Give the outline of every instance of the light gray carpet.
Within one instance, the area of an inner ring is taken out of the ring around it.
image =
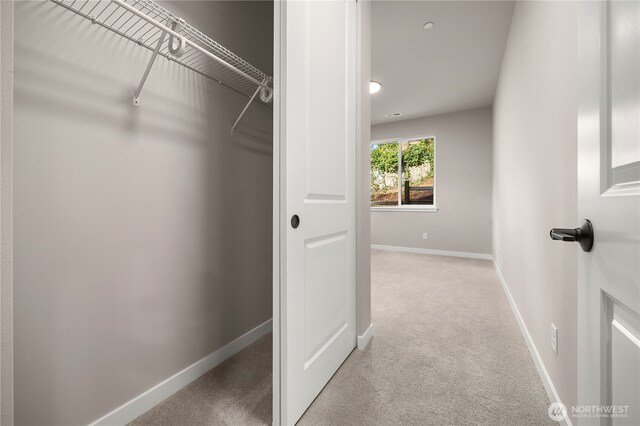
[[[302,418],[301,425],[537,425],[554,424],[546,414],[549,402],[532,360],[490,261],[372,250],[372,321],[374,325],[374,337],[365,352],[354,351]]]
[[[372,310],[374,337],[366,351],[352,353],[298,423],[305,425],[553,425],[547,414],[549,402],[530,355],[490,262],[486,261],[373,250],[372,255]],[[135,425],[271,424],[271,347],[268,335],[134,421]]]
[[[268,334],[181,390],[130,423],[135,426],[154,425],[189,426],[206,425],[260,425],[271,424],[272,402],[272,335]]]

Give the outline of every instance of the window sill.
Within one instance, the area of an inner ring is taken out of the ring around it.
[[[438,211],[437,206],[400,206],[398,207],[394,206],[389,207],[370,207],[370,211],[383,212],[417,212],[434,213]]]

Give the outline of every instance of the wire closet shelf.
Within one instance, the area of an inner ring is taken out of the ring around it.
[[[147,77],[157,56],[160,55],[189,69],[212,79],[250,98],[246,106],[232,127],[233,131],[253,100],[268,105],[271,101],[273,92],[272,85],[272,78],[179,17],[151,0],[50,0],[86,19],[152,51],[152,57],[133,97],[133,104],[139,106],[139,97]]]

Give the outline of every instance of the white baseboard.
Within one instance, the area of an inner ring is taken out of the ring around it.
[[[172,376],[119,407],[89,425],[124,425],[130,422],[173,394],[254,342],[272,330],[272,320],[268,320],[255,328]]]
[[[373,323],[372,325],[371,323],[362,335],[357,337],[357,346],[358,350],[364,350],[373,336]]]
[[[477,259],[491,260],[493,259],[491,254],[477,253],[467,252],[449,251],[429,249],[397,246],[384,245],[372,244],[370,248],[374,249],[403,252],[404,252],[435,255],[457,257]]]
[[[512,296],[500,269],[494,259],[492,259],[498,277],[510,305],[519,327],[533,359],[537,370],[550,401],[552,402],[561,402],[559,396],[536,347],[516,304]],[[569,411],[566,418],[560,423],[566,426],[572,426],[570,418],[570,413],[571,407],[567,407]]]

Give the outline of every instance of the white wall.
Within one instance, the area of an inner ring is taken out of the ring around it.
[[[270,143],[230,135],[230,127],[248,99],[207,78],[160,58],[153,68],[143,92],[140,109],[131,106],[131,96],[152,53],[49,2],[16,2],[14,183],[15,303],[15,424],[86,424],[96,419],[267,320],[271,318],[272,157]],[[272,2],[200,2],[167,5],[266,72],[272,73]],[[253,104],[242,125],[271,134],[272,109]]]
[[[568,408],[576,402],[576,374],[577,294],[576,289],[577,245],[550,241],[549,232],[550,227],[577,227],[577,4],[573,2],[535,2],[521,1],[516,4],[494,104],[493,254],[560,397]],[[551,322],[559,328],[559,352],[556,357],[551,348]]]
[[[372,126],[371,141],[418,136],[436,136],[436,193],[438,212],[371,212],[371,244],[486,254],[490,254],[491,247],[492,111],[490,107],[483,108],[416,119],[406,120]],[[428,232],[428,240],[421,239],[424,232]]]

